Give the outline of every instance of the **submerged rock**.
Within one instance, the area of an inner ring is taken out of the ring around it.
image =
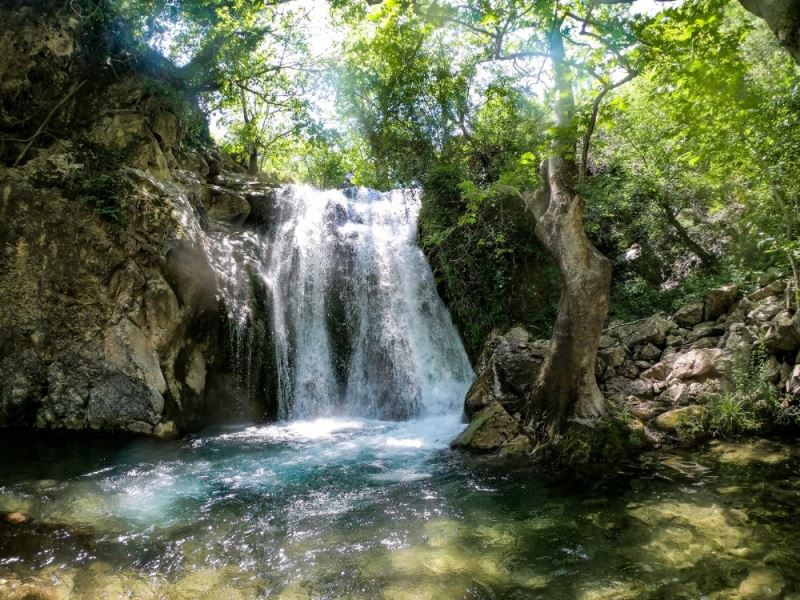
[[[752,442],[715,442],[710,445],[711,452],[719,456],[720,462],[742,466],[757,464],[763,464],[772,465],[784,463],[797,454],[790,446],[767,440],[759,440]]]
[[[739,600],[773,600],[781,597],[784,588],[786,584],[784,578],[778,571],[768,568],[758,568],[751,571],[748,575],[741,583],[737,591]]]

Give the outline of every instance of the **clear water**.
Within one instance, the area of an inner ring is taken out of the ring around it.
[[[800,460],[785,446],[767,443],[743,446],[718,444],[701,454],[656,455],[610,482],[556,482],[529,468],[501,465],[447,450],[447,443],[461,426],[455,418],[447,416],[408,422],[326,419],[268,426],[218,430],[171,442],[46,436],[5,435],[0,444],[0,511],[23,511],[33,518],[28,524],[0,524],[0,597],[11,597],[25,585],[56,589],[58,598],[636,598],[733,598],[748,582],[780,588],[772,597],[758,587],[754,598],[791,598],[800,588],[795,559],[800,552]]]
[[[2,432],[0,447],[0,599],[25,600],[229,600],[259,598],[513,599],[736,598],[800,598],[800,579],[795,566],[800,550],[800,458],[787,446],[765,443],[737,446],[718,444],[701,454],[653,456],[611,481],[556,482],[537,471],[455,453],[447,448],[462,426],[457,414],[473,373],[414,238],[419,198],[409,193],[319,191],[289,185],[279,193],[273,229],[266,232],[203,231],[185,197],[180,215],[188,237],[206,248],[222,283],[220,292],[240,342],[255,315],[251,281],[255,276],[268,290],[279,372],[281,415],[298,420],[262,427],[220,428],[175,441]],[[252,347],[236,343],[245,351],[238,359],[246,367]]]

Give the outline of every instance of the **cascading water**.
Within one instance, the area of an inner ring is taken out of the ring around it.
[[[341,414],[388,419],[399,419],[458,411],[472,375],[466,354],[445,308],[437,294],[430,269],[416,242],[416,225],[420,202],[418,193],[404,189],[385,193],[362,189],[318,191],[305,186],[287,186],[279,192],[274,231],[267,243],[266,273],[272,292],[281,417],[303,418]]]
[[[384,193],[366,189],[326,190],[291,185],[281,188],[276,195],[270,228],[260,233],[212,234],[209,245],[221,280],[221,290],[232,330],[233,360],[246,369],[254,350],[246,341],[253,322],[252,278],[260,279],[267,291],[263,313],[270,315],[276,373],[279,416],[284,419],[302,419],[343,415],[394,420],[458,413],[473,372],[446,309],[437,294],[431,270],[416,243],[416,229],[420,200],[418,191],[400,190]]]
[[[472,373],[414,238],[418,199],[412,192],[320,191],[291,186],[279,192],[265,230],[203,229],[189,200],[179,196],[181,223],[192,242],[205,246],[217,270],[237,366],[253,394],[266,390],[259,366],[279,364],[281,412],[291,421],[259,426],[224,425],[173,441],[51,435],[33,445],[27,432],[7,432],[0,441],[0,598],[42,597],[83,598],[498,598],[737,597],[749,580],[766,581],[786,597],[797,597],[800,583],[794,575],[800,523],[795,506],[800,487],[800,462],[786,449],[716,450],[723,457],[778,456],[781,460],[744,467],[707,455],[673,457],[660,473],[630,483],[622,476],[603,485],[567,486],[444,449],[460,427],[460,404]],[[376,419],[418,416],[401,422]]]

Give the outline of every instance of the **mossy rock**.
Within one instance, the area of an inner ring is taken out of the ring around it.
[[[590,424],[572,422],[566,432],[551,441],[550,447],[546,449],[546,461],[552,465],[572,467],[587,467],[606,464],[615,465],[641,452],[648,444],[642,423],[636,419],[619,417],[612,415],[606,419]]]
[[[708,409],[699,405],[691,405],[672,410],[661,414],[653,420],[653,425],[658,429],[664,432],[675,436],[683,443],[693,443],[701,439],[707,434],[709,417]]]
[[[493,402],[486,408],[476,413],[465,430],[452,442],[451,447],[463,449],[478,453],[486,453],[498,450],[516,438],[519,433],[519,422],[515,419],[497,402]]]

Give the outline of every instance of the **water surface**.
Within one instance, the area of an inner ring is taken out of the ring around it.
[[[795,564],[800,551],[800,462],[786,446],[762,442],[743,447],[717,443],[703,454],[660,454],[610,482],[555,482],[528,468],[511,467],[449,451],[447,444],[461,426],[454,416],[405,422],[326,419],[260,427],[218,429],[175,441],[5,434],[0,442],[0,511],[22,511],[34,519],[27,525],[0,524],[0,598],[22,584],[56,587],[65,598],[672,598],[791,597],[800,589]]]

